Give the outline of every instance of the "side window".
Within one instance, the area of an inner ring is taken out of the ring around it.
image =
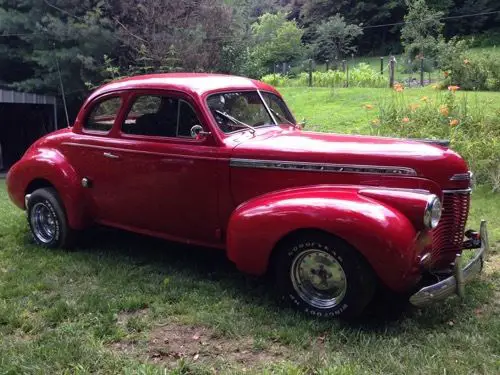
[[[178,137],[191,137],[191,132],[190,134],[191,128],[195,125],[201,125],[195,112],[193,108],[185,101],[181,100],[180,103],[179,110],[178,133]]]
[[[187,102],[173,97],[153,95],[142,95],[137,97],[134,101],[122,127],[122,133],[127,134],[166,137],[190,137],[190,130],[193,125],[199,124],[196,114],[193,109]]]
[[[89,130],[105,132],[109,132],[112,128],[118,114],[119,110],[121,106],[121,97],[114,97],[107,99],[103,100],[93,107],[83,126],[84,130]]]
[[[136,98],[132,106],[122,127],[122,132],[126,134],[169,137],[175,137],[177,132],[177,120],[178,104],[179,100],[175,98],[165,96],[143,95]]]

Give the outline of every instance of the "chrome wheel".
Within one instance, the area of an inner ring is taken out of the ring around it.
[[[56,216],[46,203],[38,202],[33,206],[31,210],[30,221],[34,236],[40,241],[46,244],[52,242],[55,238],[57,230]]]
[[[346,293],[347,289],[347,279],[344,271],[341,265],[333,255],[323,250],[317,249],[310,249],[302,252],[295,257],[291,266],[290,275],[294,289],[303,301],[312,306],[319,309],[330,309],[339,305]]]

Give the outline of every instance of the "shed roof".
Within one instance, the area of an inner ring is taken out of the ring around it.
[[[0,88],[0,103],[7,103],[30,104],[45,104],[56,105],[56,97],[52,96],[30,93],[13,91]]]

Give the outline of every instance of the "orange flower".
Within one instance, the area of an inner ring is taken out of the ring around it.
[[[452,86],[448,86],[448,90],[452,92],[455,92],[460,89],[460,87],[456,85],[450,85]]]
[[[420,106],[420,105],[416,103],[413,103],[409,105],[410,110],[413,112],[415,112]]]
[[[439,108],[439,112],[444,116],[448,116],[449,114],[449,107],[448,109],[447,105],[441,105]]]
[[[374,125],[380,125],[380,119],[379,120],[378,118],[373,120],[370,122]]]
[[[373,105],[369,104],[365,104],[364,107],[366,110],[372,110],[374,108]]]
[[[407,117],[404,117],[402,120],[403,123],[407,123],[411,120]]]
[[[404,86],[402,84],[398,83],[397,83],[395,84],[394,85],[394,90],[397,92],[402,92],[404,90]]]
[[[449,72],[445,71],[444,72],[444,76],[447,77],[449,76]]]
[[[452,127],[454,127],[458,125],[459,124],[459,120],[457,119],[451,119],[449,125]]]
[[[467,65],[471,62],[470,61],[469,59],[465,59],[464,62],[465,65]]]
[[[426,102],[430,101],[428,100],[430,99],[426,96],[423,96],[421,99],[421,101]]]

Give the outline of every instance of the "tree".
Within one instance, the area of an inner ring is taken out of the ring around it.
[[[112,24],[106,16],[107,9],[102,2],[87,0],[83,1],[77,0],[0,0],[0,33],[13,35],[2,41],[3,50],[0,59],[0,64],[7,69],[1,72],[0,80],[12,84],[16,89],[54,94],[59,91],[59,79],[58,64],[69,101],[78,105],[87,91],[85,82],[89,80],[98,80],[101,68],[100,60],[103,55],[114,51],[117,40],[113,37]],[[11,75],[11,71],[17,71],[16,75]]]
[[[304,46],[301,41],[303,34],[303,30],[298,27],[295,21],[288,21],[285,13],[281,13],[273,14],[267,13],[258,18],[257,22],[253,23],[251,27],[253,48],[251,50],[251,54],[250,58],[255,60],[257,67],[263,70],[277,63],[288,63],[301,58],[304,53]]]
[[[316,54],[317,57],[321,59],[327,59],[340,58],[347,54],[356,50],[356,48],[353,44],[354,40],[363,33],[361,25],[347,24],[343,16],[336,14],[320,24],[317,28],[315,42],[314,42]]]
[[[214,71],[227,62],[222,60],[222,51],[229,45],[236,43],[240,34],[241,27],[233,22],[233,10],[221,0],[171,0],[167,2],[160,0],[143,0],[138,4],[136,0],[117,0],[113,3],[114,17],[118,30],[118,37],[127,48],[129,64],[143,66],[144,71],[171,71],[179,69],[193,71]],[[175,64],[171,64],[166,59],[173,54],[176,56]]]
[[[401,31],[401,42],[404,48],[405,53],[410,60],[413,60],[417,55],[422,56],[433,57],[436,55],[439,42],[442,38],[442,32],[444,25],[439,18],[442,18],[444,13],[440,11],[435,11],[429,8],[425,0],[408,0],[408,12],[404,18],[405,23]]]

